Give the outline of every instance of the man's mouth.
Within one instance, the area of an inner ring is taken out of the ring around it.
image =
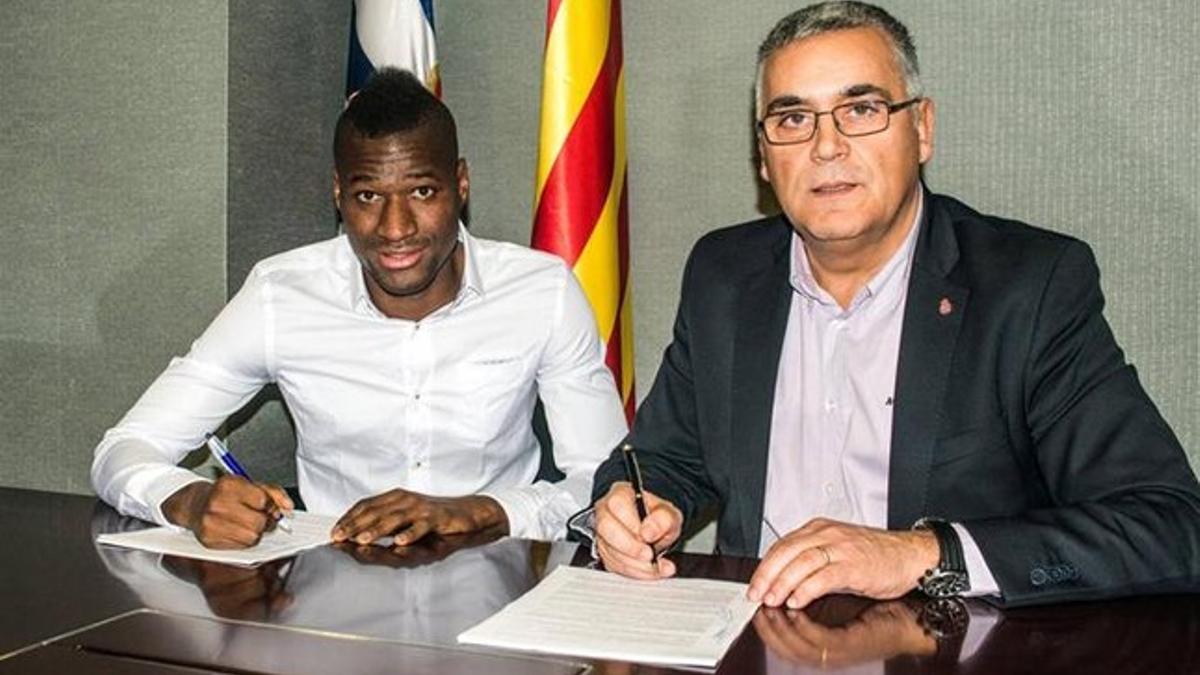
[[[856,183],[841,181],[830,181],[821,183],[812,188],[812,191],[819,196],[839,196],[850,192],[857,187]]]
[[[412,267],[419,263],[425,251],[424,247],[393,250],[380,249],[378,252],[378,258],[380,266],[389,271],[397,271],[407,269]]]

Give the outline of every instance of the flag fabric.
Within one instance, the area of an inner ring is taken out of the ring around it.
[[[348,97],[363,86],[377,68],[392,66],[410,71],[423,81],[437,96],[441,97],[441,85],[436,55],[434,23],[433,0],[355,0],[352,8],[346,93]]]
[[[606,362],[615,377],[628,419],[632,420],[634,407],[633,347],[628,245],[627,170],[625,136],[625,112],[620,0],[548,0],[532,247],[558,254],[571,266],[591,304],[606,351]]]

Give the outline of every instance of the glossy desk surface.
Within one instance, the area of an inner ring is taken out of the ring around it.
[[[400,554],[379,547],[357,550],[327,547],[250,570],[94,545],[95,534],[141,526],[88,497],[0,488],[0,672],[221,673],[399,672],[412,673],[672,673],[661,667],[520,654],[457,646],[454,637],[528,590],[554,565],[586,557],[571,547],[508,539],[445,540]],[[1174,596],[1060,606],[1004,612],[975,602],[953,608],[959,621],[946,623],[944,606],[934,607],[916,598],[880,603],[849,597],[826,598],[804,612],[760,611],[720,664],[719,673],[853,672],[858,673],[1200,673],[1200,596]],[[680,574],[747,581],[757,561],[717,556],[678,555]]]

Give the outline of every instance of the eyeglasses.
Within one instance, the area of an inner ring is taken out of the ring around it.
[[[882,100],[861,100],[838,105],[826,111],[815,111],[798,108],[780,110],[767,115],[756,124],[768,144],[787,145],[807,142],[815,136],[820,116],[829,114],[837,130],[845,137],[857,137],[879,133],[888,129],[891,115],[919,101],[923,97],[915,97],[902,102],[891,104]]]

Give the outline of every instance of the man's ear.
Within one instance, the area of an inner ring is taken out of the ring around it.
[[[469,196],[469,169],[465,158],[458,158],[456,165],[456,171],[457,189],[460,203],[466,203]]]
[[[936,118],[934,100],[927,98],[923,98],[917,103],[918,115],[917,125],[919,161],[923,165],[932,158],[934,147],[934,135]]]
[[[765,183],[770,184],[770,180],[766,164],[765,144],[760,136],[757,142],[757,156],[759,172],[759,176]]]
[[[335,207],[340,206],[340,179],[336,168],[333,173],[333,189],[332,191]]]

